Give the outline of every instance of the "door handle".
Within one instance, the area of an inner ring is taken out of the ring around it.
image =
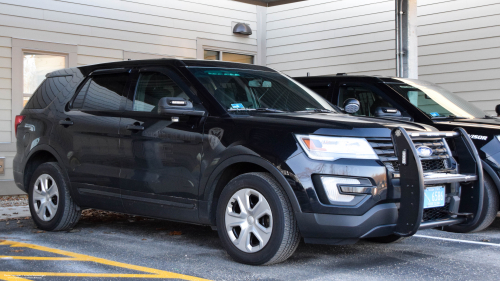
[[[136,122],[137,123],[127,125],[126,128],[127,130],[136,131],[143,131],[145,129],[144,126],[141,126],[140,123]]]
[[[67,119],[61,120],[59,121],[59,125],[61,125],[65,127],[67,127],[72,125],[75,123],[69,118],[65,118]]]

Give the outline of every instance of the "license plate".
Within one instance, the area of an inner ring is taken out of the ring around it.
[[[428,187],[424,189],[424,204],[423,209],[430,208],[441,207],[445,205],[445,187],[443,186],[435,186],[433,187]]]

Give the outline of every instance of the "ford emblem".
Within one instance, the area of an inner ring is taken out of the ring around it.
[[[434,151],[430,148],[426,146],[421,146],[416,149],[419,156],[422,157],[428,157],[432,155]]]

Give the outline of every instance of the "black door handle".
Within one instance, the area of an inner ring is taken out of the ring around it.
[[[74,122],[70,120],[72,119],[67,118],[63,120],[61,120],[59,121],[59,125],[61,125],[65,127],[73,125],[74,123]]]
[[[144,126],[141,126],[140,123],[136,122],[137,123],[127,125],[126,128],[127,130],[136,131],[143,131],[145,129]]]

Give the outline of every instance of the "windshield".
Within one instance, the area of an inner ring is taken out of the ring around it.
[[[480,109],[460,97],[437,85],[429,82],[411,79],[393,78],[402,82],[405,84],[393,83],[385,83],[390,87],[399,93],[411,103],[427,114],[432,118],[454,117],[471,119],[478,118],[484,118],[486,114]]]
[[[252,111],[266,110],[278,113],[282,111],[285,112],[304,111],[319,112],[323,110],[337,112],[327,101],[320,96],[286,76],[276,72],[271,72],[242,69],[209,68],[205,67],[189,67],[189,69],[194,75],[217,100],[222,105],[230,112],[243,111]]]

